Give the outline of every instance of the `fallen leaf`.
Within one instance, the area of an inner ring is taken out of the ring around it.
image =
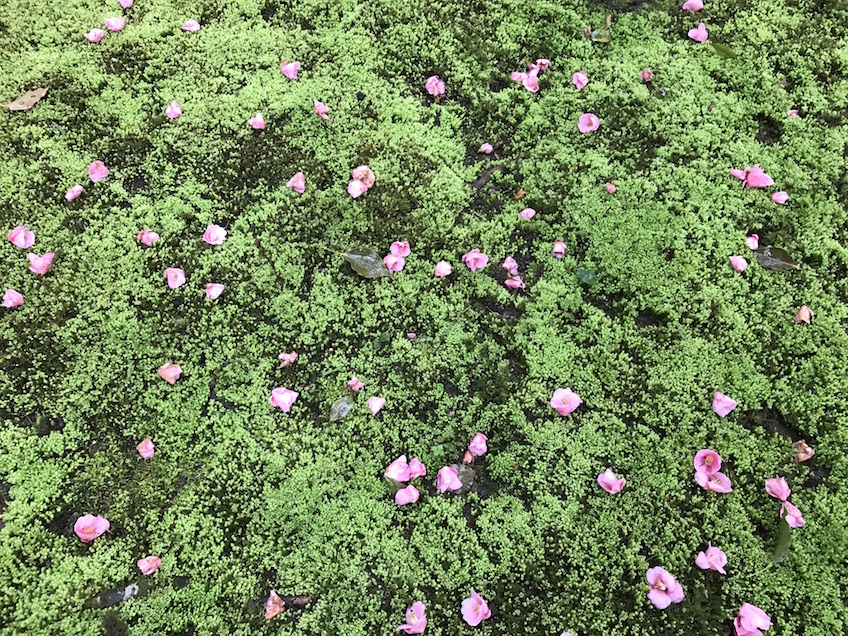
[[[98,609],[117,605],[137,595],[146,593],[148,589],[148,582],[146,578],[141,578],[135,583],[121,587],[111,588],[101,592],[86,602],[84,606]]]
[[[599,29],[591,32],[591,40],[594,42],[607,43],[611,41],[611,34],[608,28],[606,29]]]
[[[807,305],[803,305],[798,311],[795,317],[795,323],[798,324],[805,323],[809,325],[811,324],[811,319],[814,314]]]
[[[377,253],[369,248],[361,247],[343,254],[343,257],[348,261],[355,272],[366,278],[375,278],[379,277],[390,276],[390,273]]]
[[[348,395],[335,401],[330,408],[329,419],[330,422],[340,420],[346,416],[354,406],[354,398],[350,395]]]
[[[720,43],[711,40],[710,43],[714,51],[717,55],[723,59],[732,59],[737,57],[736,53],[729,47]]]
[[[791,445],[795,452],[795,461],[800,463],[808,460],[815,455],[815,450],[811,447],[803,440],[799,440]]]
[[[522,188],[520,188],[513,197],[515,199],[513,200],[518,200],[522,199],[525,195],[525,190]]]
[[[597,280],[596,274],[590,270],[580,269],[575,270],[575,274],[581,282],[585,285],[590,286],[594,284]]]
[[[791,268],[798,269],[797,265],[792,259],[786,251],[777,247],[769,246],[758,248],[755,253],[760,265],[768,269],[782,269]]]
[[[472,188],[478,189],[482,187],[487,184],[491,177],[494,172],[505,172],[505,168],[500,165],[496,165],[488,168],[483,171],[478,179],[474,182],[466,185]]]
[[[708,108],[708,112],[711,112],[713,108],[714,108],[716,104],[715,101],[713,101],[709,104]]]
[[[23,111],[31,109],[39,101],[45,96],[48,90],[47,88],[38,88],[22,95],[6,105],[7,108],[11,111]]]
[[[776,564],[782,562],[787,556],[791,543],[791,528],[788,524],[785,519],[781,519],[778,524],[778,535],[776,547],[773,556],[773,562]]]
[[[405,488],[404,484],[403,484],[392,478],[384,476],[384,480],[388,488],[393,495],[403,488]]]

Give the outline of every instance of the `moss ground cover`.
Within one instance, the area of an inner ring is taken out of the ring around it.
[[[848,112],[848,9],[843,2],[715,0],[694,16],[674,3],[473,1],[277,2],[273,0],[139,0],[126,12],[110,0],[7,0],[0,4],[0,98],[43,86],[50,92],[32,111],[1,114],[0,207],[5,232],[22,223],[36,234],[35,253],[57,253],[48,275],[31,274],[24,252],[5,240],[0,249],[2,286],[22,292],[25,303],[0,315],[0,634],[88,635],[337,634],[352,636],[392,633],[414,600],[427,604],[427,634],[727,635],[742,602],[767,611],[777,636],[846,634],[848,380],[845,117]],[[405,269],[390,279],[365,280],[333,252],[368,244],[384,255],[396,239],[412,243]],[[439,496],[433,484],[439,466],[457,462],[478,430],[490,439],[472,493]],[[772,564],[780,506],[764,491],[764,479],[784,475],[805,518],[783,563]],[[428,469],[418,502],[398,508],[380,477],[400,453],[420,457]],[[720,452],[734,492],[709,493],[693,482],[693,455],[703,447]],[[657,565],[676,575],[685,601],[660,612],[648,602],[645,571]],[[771,271],[759,266],[743,242],[751,232],[793,254],[799,270]],[[744,189],[728,170],[759,163],[791,198],[780,206],[764,190]],[[271,589],[314,600],[265,624],[260,610]],[[488,600],[493,616],[474,629],[463,623],[458,608],[472,587]],[[147,581],[146,592],[107,610],[88,606],[98,591]],[[353,374],[365,383],[349,416],[328,424],[327,412]],[[108,517],[112,529],[90,544],[79,541],[72,525],[86,513]],[[508,77],[539,57],[552,61],[534,95]],[[728,554],[727,577],[695,567],[695,557],[710,541]],[[580,409],[564,418],[548,405],[554,389],[568,386],[584,399]],[[371,166],[377,184],[356,200],[345,192],[352,167]],[[127,28],[90,45],[82,35],[124,12]],[[271,408],[267,396],[279,385],[301,392],[289,414]],[[527,289],[509,291],[500,262],[514,256]],[[710,409],[714,390],[733,396],[740,406],[723,420]],[[612,11],[611,42],[591,44],[580,29],[600,26]],[[459,261],[473,247],[490,255],[489,266],[474,274]],[[609,466],[628,483],[611,496],[595,480]],[[817,449],[812,461],[796,464],[790,444],[802,438]],[[213,247],[200,238],[212,222],[227,228],[227,242]],[[143,578],[134,564],[151,553],[163,559],[158,573]],[[172,291],[165,283],[166,267],[184,268],[188,283]],[[98,159],[112,171],[105,181],[90,183],[85,168]],[[439,105],[423,89],[434,73],[447,84]],[[155,374],[168,361],[184,369],[173,387]],[[157,445],[154,459],[144,461],[134,447],[147,436]],[[599,116],[597,132],[577,132],[582,112]],[[711,39],[700,45],[685,35],[702,20]],[[303,63],[296,81],[279,72],[286,59]],[[303,195],[284,186],[298,170],[306,175]],[[810,326],[792,320],[803,303],[816,313]],[[226,284],[218,301],[203,297],[208,281]],[[150,248],[135,239],[147,227],[162,237]],[[387,398],[377,417],[365,405],[370,394]],[[301,357],[282,370],[277,355],[294,349]],[[709,42],[731,46],[737,58],[721,59]],[[728,264],[733,253],[751,262],[741,275]],[[440,259],[454,266],[447,279],[432,276]],[[70,204],[62,196],[76,182],[86,191]],[[179,120],[163,117],[172,99],[184,109]],[[259,110],[268,121],[263,132],[246,123]],[[312,111],[315,98],[331,108],[326,122]],[[568,247],[562,261],[550,255],[560,235]],[[590,79],[581,91],[570,80],[581,69]],[[197,34],[179,29],[186,18],[201,22]],[[595,274],[589,286],[575,275],[578,268]],[[492,156],[476,152],[484,141],[496,146]]]

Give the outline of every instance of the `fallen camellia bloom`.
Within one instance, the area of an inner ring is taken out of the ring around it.
[[[792,447],[795,452],[795,461],[800,463],[808,460],[815,455],[815,450],[807,444],[804,440],[799,440],[801,441],[793,442]]]
[[[145,245],[151,246],[161,238],[155,231],[149,229],[145,229],[137,235],[137,240]]]
[[[406,624],[399,626],[396,631],[403,631],[409,634],[419,634],[423,633],[426,627],[427,621],[425,614],[425,607],[423,603],[419,601],[414,603],[406,612]]]
[[[182,109],[177,101],[170,102],[165,111],[165,116],[171,119],[179,118],[182,114]]]
[[[808,306],[803,305],[796,314],[795,319],[795,323],[798,324],[805,323],[809,325],[814,314]]]
[[[145,459],[149,459],[153,458],[155,450],[153,442],[150,438],[146,438],[138,444],[136,448],[141,457]]]
[[[282,73],[286,78],[291,79],[296,79],[297,77],[298,71],[301,67],[301,63],[296,61],[290,62],[284,61],[281,69]]]
[[[784,191],[774,192],[771,197],[772,201],[778,204],[784,204],[788,201],[789,197],[788,193]]]
[[[396,256],[405,257],[410,255],[411,251],[409,243],[405,241],[396,241],[391,244],[390,249],[391,254]]]
[[[223,292],[225,288],[224,284],[211,283],[207,283],[206,288],[205,295],[208,300],[216,300]]]
[[[479,625],[480,622],[491,617],[491,612],[485,600],[477,594],[472,587],[470,597],[463,600],[461,606],[461,613],[463,618],[467,624],[473,627]]]
[[[620,492],[626,483],[626,478],[618,478],[608,467],[604,472],[598,475],[597,480],[598,484],[608,493],[613,494]]]
[[[409,463],[408,468],[409,480],[426,475],[426,468],[418,457],[412,459]]]
[[[697,555],[696,564],[699,568],[705,570],[710,569],[726,575],[724,568],[727,562],[726,554],[718,548],[714,547],[710,544],[706,552],[701,552]]]
[[[566,252],[566,247],[562,238],[557,238],[553,246],[553,250],[552,253],[555,258],[562,259]]]
[[[404,268],[405,264],[405,260],[403,257],[394,255],[395,254],[390,254],[383,257],[383,262],[386,268],[391,274],[396,273],[400,271]]]
[[[106,178],[109,174],[109,170],[102,161],[97,160],[88,165],[88,172],[91,182],[97,182]]]
[[[305,190],[305,176],[303,172],[298,172],[287,182],[286,187],[292,189],[298,193],[302,194]]]
[[[661,567],[654,567],[647,571],[646,576],[650,589],[648,593],[648,598],[655,607],[662,610],[667,608],[672,603],[680,603],[684,597],[684,593],[682,587],[676,579],[667,571]]]
[[[265,612],[264,619],[269,620],[281,613],[286,608],[283,599],[273,590],[271,590],[269,596],[264,605]]]
[[[573,74],[572,79],[572,83],[579,89],[584,88],[588,83],[589,79],[587,74],[583,71],[578,71]]]
[[[582,399],[569,388],[557,388],[550,401],[550,405],[558,411],[561,415],[566,416],[570,414],[578,408],[582,403]]]
[[[505,259],[502,266],[509,274],[514,276],[518,274],[518,266],[516,261],[510,256]]]
[[[462,258],[462,262],[465,263],[472,272],[482,269],[487,264],[489,259],[487,255],[476,248],[465,254]]]
[[[284,413],[288,413],[299,395],[298,392],[288,389],[285,387],[275,387],[272,391],[269,401],[272,406],[279,407]]]
[[[493,146],[489,143],[483,143],[480,147],[478,151],[487,154],[491,154],[493,151]]]
[[[435,266],[434,276],[439,277],[446,277],[452,273],[452,268],[450,264],[443,260]]]
[[[788,501],[783,501],[781,505],[780,514],[780,518],[785,518],[788,524],[792,528],[804,527],[805,523],[800,510]]]
[[[266,126],[265,120],[261,112],[257,112],[256,115],[248,119],[248,123],[253,129],[260,130],[264,130]]]
[[[435,75],[430,77],[426,80],[425,85],[426,90],[430,95],[435,97],[441,95],[445,93],[445,83],[437,76]]]
[[[125,27],[126,23],[126,17],[113,17],[105,19],[105,25],[108,30],[115,32],[119,32]]]
[[[762,632],[769,629],[772,625],[770,617],[761,609],[751,604],[745,603],[740,608],[737,616],[734,621],[734,625],[736,636],[762,636]]]
[[[227,232],[224,228],[215,224],[210,224],[206,229],[202,237],[204,241],[211,245],[221,245],[226,240]]]
[[[73,201],[81,195],[84,190],[83,185],[77,184],[67,190],[65,195],[65,199],[69,202]]]
[[[30,271],[36,274],[43,275],[47,273],[51,267],[54,256],[54,253],[50,252],[45,253],[43,256],[38,256],[31,252],[26,255],[30,263]]]
[[[373,171],[366,165],[362,165],[352,169],[352,179],[361,182],[369,190],[374,184],[376,179]]]
[[[418,490],[412,485],[409,485],[404,488],[399,490],[395,493],[395,501],[398,506],[401,506],[418,501],[420,494]]]
[[[361,181],[353,180],[349,182],[347,190],[351,197],[355,199],[362,195],[369,189]]]
[[[78,518],[74,525],[74,532],[85,544],[100,536],[108,530],[110,526],[110,522],[101,516],[95,516],[88,514]]]
[[[24,297],[14,289],[9,288],[4,291],[2,306],[6,308],[12,308],[20,306],[24,303]]]
[[[317,115],[326,120],[329,118],[327,114],[330,110],[325,104],[318,100],[314,100],[314,110]]]
[[[523,86],[531,93],[537,93],[539,89],[538,79],[537,75],[532,73],[525,76],[522,81]]]
[[[444,466],[438,471],[437,478],[437,488],[440,493],[444,494],[445,492],[458,490],[462,488],[462,483],[458,476],[458,470],[449,466]]]
[[[718,415],[723,418],[725,417],[738,406],[738,402],[737,402],[728,396],[718,392],[714,392],[712,407],[712,410]]]
[[[688,32],[688,36],[693,40],[700,43],[705,42],[708,38],[708,33],[703,22],[701,22],[697,28],[690,29]]]
[[[720,455],[716,452],[710,449],[702,449],[696,453],[694,460],[694,465],[696,472],[700,472],[706,474],[708,476],[720,471],[722,462]]]
[[[387,467],[384,472],[385,477],[392,479],[398,482],[405,482],[410,480],[409,466],[405,454],[400,456]]]
[[[653,78],[653,74],[651,70],[646,68],[638,73],[638,78],[639,76],[640,81],[646,82],[650,82]]]
[[[16,227],[9,232],[8,238],[12,244],[21,249],[27,249],[33,245],[35,241],[35,237],[34,232],[27,230],[26,227],[21,225]]]
[[[605,187],[608,193],[610,194],[614,194],[617,190],[617,188],[614,184],[610,182],[606,182]]]
[[[178,365],[166,363],[157,370],[157,374],[169,384],[174,385],[179,378],[182,372],[182,368]]]
[[[184,23],[181,29],[188,32],[198,32],[201,27],[198,21],[191,19],[184,21]]]
[[[702,0],[687,0],[682,6],[683,10],[688,10],[694,12],[700,11],[704,5]]]
[[[487,451],[487,437],[482,433],[478,431],[472,438],[468,446],[468,452],[472,454],[472,456],[477,457],[484,455]]]
[[[786,501],[791,493],[790,488],[784,477],[778,478],[765,479],[765,488],[767,493],[771,496],[781,501]]]
[[[385,398],[374,396],[368,399],[368,406],[370,411],[375,417],[379,411],[380,413],[386,402]]]
[[[521,219],[528,220],[532,219],[535,216],[536,212],[533,208],[526,208],[521,211],[519,215]]]
[[[161,558],[154,556],[148,556],[138,561],[137,566],[143,575],[149,575],[155,573],[161,565]]]
[[[578,124],[578,128],[581,133],[588,133],[596,130],[599,128],[600,122],[599,118],[595,114],[589,113],[584,113],[579,117]]]
[[[179,268],[166,268],[166,277],[169,288],[175,289],[183,285],[186,281],[185,274],[183,270]]]
[[[521,277],[517,275],[514,275],[505,280],[504,285],[511,289],[524,289],[525,285]]]
[[[105,34],[105,30],[93,28],[84,36],[89,42],[93,43],[97,43],[103,38]]]
[[[755,164],[754,167],[748,170],[745,183],[748,188],[764,188],[773,185],[773,179],[760,168],[759,164]]]
[[[280,367],[281,369],[293,363],[297,360],[298,356],[297,352],[293,352],[289,353],[283,353],[279,354],[278,359],[281,360]]]
[[[357,379],[356,376],[352,376],[350,380],[347,382],[347,386],[353,391],[357,392],[366,385]]]
[[[746,238],[746,245],[752,250],[756,250],[759,245],[759,238],[757,234],[752,234]]]
[[[522,83],[529,75],[525,72],[512,71],[511,74],[511,79],[518,83]]]
[[[703,489],[723,493],[728,493],[733,492],[729,478],[721,472],[717,472],[710,474],[699,472],[695,472],[695,480]]]
[[[729,259],[733,268],[738,272],[743,272],[747,269],[748,265],[747,261],[741,256],[735,255],[737,256],[730,256]]]

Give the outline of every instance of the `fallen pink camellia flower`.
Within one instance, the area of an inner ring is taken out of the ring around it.
[[[102,161],[97,160],[88,165],[88,172],[91,182],[97,182],[102,180],[109,176],[109,170]]]
[[[182,111],[181,107],[177,101],[170,102],[165,111],[165,116],[170,119],[174,119],[178,118],[182,115]]]
[[[798,117],[798,110],[796,109],[790,109],[788,112],[788,116],[791,120]]]
[[[759,243],[759,238],[757,234],[752,234],[746,238],[746,244],[749,249],[754,250],[758,249]]]
[[[491,154],[493,151],[493,146],[489,143],[483,143],[480,147],[478,151],[487,154]]]
[[[27,257],[30,262],[30,271],[36,274],[43,275],[47,273],[51,267],[54,256],[54,253],[50,252],[45,253],[43,256],[38,256],[32,252],[27,253]]]
[[[105,25],[108,30],[115,32],[119,32],[125,27],[126,23],[126,17],[113,17],[105,19]]]
[[[751,604],[745,603],[740,608],[737,616],[734,621],[734,625],[736,636],[762,636],[762,632],[768,630],[772,625],[770,617],[761,609]]]
[[[646,576],[650,589],[647,596],[650,602],[657,608],[661,610],[665,609],[672,603],[680,603],[684,597],[684,593],[682,587],[676,579],[667,571],[661,567],[655,567],[647,570]]]
[[[269,402],[272,406],[279,407],[284,413],[288,413],[298,397],[300,393],[283,387],[275,387],[272,391]]]
[[[765,488],[767,493],[771,496],[781,501],[786,501],[791,493],[790,488],[784,477],[778,478],[765,479]]]
[[[273,590],[271,590],[269,596],[264,605],[265,612],[264,617],[266,621],[271,619],[278,615],[285,610],[285,604],[282,598]]]
[[[153,458],[155,450],[153,442],[150,438],[146,438],[136,446],[138,452],[141,457],[145,459],[149,459]]]
[[[446,277],[452,273],[452,268],[450,264],[442,259],[435,267],[434,274],[435,277]]]
[[[814,315],[810,308],[804,304],[796,314],[795,319],[795,323],[798,324],[805,323],[809,325],[811,324],[811,320]]]
[[[420,494],[418,490],[412,485],[409,485],[404,488],[399,490],[395,493],[395,501],[398,506],[401,506],[418,501]]]
[[[253,129],[260,130],[264,130],[266,126],[265,120],[261,112],[257,112],[256,115],[248,119],[248,123]]]
[[[462,488],[462,483],[459,479],[457,469],[449,466],[444,466],[438,471],[437,478],[437,488],[440,493],[444,494],[445,492],[458,490]]]
[[[366,165],[362,165],[352,169],[352,179],[359,181],[369,190],[374,184],[376,179],[373,171]]]
[[[400,271],[404,268],[405,264],[405,260],[403,257],[394,255],[395,254],[389,254],[384,257],[383,261],[385,266],[388,270],[392,274],[396,273]]]
[[[24,303],[24,297],[14,289],[9,288],[4,291],[2,306],[6,308],[12,308],[20,306]]]
[[[518,274],[518,267],[517,263],[514,258],[510,256],[505,259],[501,267],[506,270],[509,274],[514,276]]]
[[[182,26],[182,30],[189,32],[198,32],[201,27],[198,21],[191,19],[187,19]]]
[[[468,452],[472,454],[472,456],[477,457],[484,455],[487,451],[487,437],[482,433],[478,431],[472,438],[468,446]]]
[[[733,492],[729,478],[721,472],[716,472],[711,474],[707,474],[702,472],[695,472],[695,480],[703,489],[721,493],[728,493]]]
[[[563,258],[566,252],[566,247],[563,239],[559,238],[554,242],[552,254],[555,258],[559,259]]]
[[[66,191],[65,198],[69,203],[77,198],[83,193],[84,189],[82,185],[76,184]]]
[[[479,625],[481,621],[491,617],[491,612],[485,600],[472,588],[470,597],[463,600],[461,606],[461,613],[463,618],[467,624],[473,627]]]
[[[435,75],[428,78],[425,83],[425,89],[429,95],[436,97],[445,93],[445,83],[437,76]]]
[[[702,551],[697,555],[696,564],[700,569],[705,570],[709,569],[720,572],[722,574],[726,575],[724,568],[727,562],[726,554],[718,548],[714,547],[710,544],[706,552]]]
[[[79,517],[74,525],[74,533],[85,543],[92,541],[103,534],[110,528],[110,522],[101,516],[95,516],[89,514]]]
[[[755,164],[754,167],[748,170],[746,178],[745,185],[750,188],[763,188],[768,187],[774,184],[773,179],[760,168],[759,164]]]
[[[638,78],[643,82],[650,82],[653,78],[653,74],[651,70],[646,68],[638,73]]]
[[[798,528],[803,527],[805,523],[800,510],[788,501],[783,501],[781,505],[780,514],[780,518],[785,518],[788,524],[792,528]]]
[[[728,396],[718,392],[714,392],[712,406],[712,410],[718,415],[723,418],[725,417],[738,406],[738,402],[737,402]]]
[[[696,453],[694,460],[694,465],[696,472],[700,472],[709,476],[721,470],[722,460],[718,453],[710,449],[702,449]]]
[[[182,368],[178,365],[166,363],[157,370],[157,374],[169,384],[173,386],[179,378],[182,372]]]
[[[626,483],[626,478],[618,478],[608,467],[604,472],[598,475],[597,480],[598,484],[608,493],[613,494],[620,492]]]
[[[296,192],[302,194],[305,190],[305,176],[303,172],[298,172],[287,182],[286,187],[292,189]]]
[[[588,84],[589,80],[588,75],[583,71],[578,71],[573,74],[572,78],[572,82],[578,89],[582,89]]]
[[[137,234],[137,240],[147,246],[151,246],[161,238],[155,231],[149,229],[145,229]]]
[[[146,576],[155,573],[161,565],[161,558],[154,556],[148,556],[138,561],[137,565],[142,574]]]
[[[93,28],[84,36],[89,42],[93,43],[97,43],[103,38],[105,34],[105,30]]]
[[[784,204],[788,201],[789,197],[788,193],[784,191],[774,192],[771,197],[772,201],[778,204]]]
[[[582,403],[582,399],[569,388],[557,388],[550,401],[550,405],[558,411],[561,415],[566,416],[570,414],[578,408]]]
[[[578,128],[581,133],[588,133],[596,130],[599,128],[600,122],[599,118],[595,114],[589,113],[584,113],[579,117],[578,124]]]
[[[518,83],[522,83],[529,75],[525,72],[512,71],[511,74],[511,79]]]
[[[411,460],[408,465],[409,479],[414,479],[426,475],[426,469],[420,459],[416,457]]]
[[[282,73],[286,78],[291,79],[296,79],[297,77],[298,71],[301,67],[301,63],[296,61],[290,62],[284,61],[281,68]]]
[[[8,233],[8,238],[12,244],[21,249],[27,249],[33,245],[35,241],[35,237],[34,232],[27,230],[26,227],[21,225],[22,226],[17,226]]]
[[[183,270],[179,268],[166,268],[166,277],[169,288],[175,289],[183,285],[186,281],[185,274]]]
[[[423,603],[419,601],[414,603],[411,607],[407,609],[406,616],[406,624],[399,626],[396,631],[403,631],[409,634],[419,634],[423,633],[426,627],[427,621],[425,614],[425,607]]]
[[[358,180],[353,180],[349,182],[347,190],[351,197],[355,199],[367,192],[368,188],[365,184]]]
[[[286,353],[286,352],[279,354],[278,359],[281,360],[280,367],[281,369],[293,363],[297,360],[298,356],[297,352],[292,351],[291,353]]]
[[[405,453],[404,455],[399,456],[395,461],[391,462],[384,472],[385,477],[392,479],[398,482],[405,482],[410,480],[409,467]]]
[[[368,407],[372,414],[372,415],[376,416],[382,409],[386,402],[385,398],[374,396],[368,399]]]
[[[703,22],[701,22],[697,28],[690,29],[688,32],[688,36],[693,40],[700,43],[705,42],[708,38],[708,33]]]
[[[223,292],[225,288],[224,284],[211,283],[207,283],[206,288],[205,295],[208,300],[216,300]]]
[[[608,193],[610,194],[614,194],[617,190],[617,188],[614,184],[610,182],[606,182],[605,187]]]
[[[687,0],[682,6],[683,10],[688,10],[694,12],[700,11],[704,5],[702,0]]]
[[[538,77],[534,74],[531,73],[522,79],[522,83],[526,90],[532,93],[537,93],[539,89]]]
[[[735,255],[737,256],[730,256],[729,259],[733,268],[738,272],[743,272],[748,268],[748,264],[742,256]]]
[[[476,271],[485,267],[489,260],[488,256],[484,253],[480,252],[480,249],[474,248],[462,257],[462,262],[465,263],[472,272]]]
[[[348,387],[355,392],[357,392],[365,386],[363,382],[359,381],[356,376],[352,376],[350,380],[346,383]]]
[[[327,114],[330,110],[325,104],[318,100],[314,100],[314,110],[317,115],[326,120],[329,118]]]
[[[227,232],[224,228],[215,224],[210,224],[206,229],[202,237],[205,242],[211,245],[221,245],[226,240]]]
[[[405,241],[396,241],[391,244],[390,249],[390,253],[396,256],[405,257],[410,255],[411,249],[409,243]]]
[[[536,212],[533,208],[526,208],[521,211],[519,215],[521,219],[528,220],[532,219],[535,216]]]
[[[505,280],[504,285],[511,289],[524,289],[525,285],[521,277],[517,275],[514,275]]]

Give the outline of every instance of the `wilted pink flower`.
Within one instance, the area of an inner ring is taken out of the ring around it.
[[[179,268],[166,268],[166,277],[169,288],[175,289],[183,285],[186,281],[185,274],[183,270]]]
[[[646,68],[638,73],[639,79],[644,82],[650,82],[653,78],[653,74],[651,70]]]
[[[607,492],[611,494],[617,493],[621,491],[626,482],[626,478],[618,478],[608,467],[604,473],[598,474],[597,481],[602,488]]]
[[[264,605],[265,612],[264,617],[266,621],[271,619],[278,615],[285,610],[285,604],[282,598],[273,590],[271,590],[269,596]]]
[[[6,308],[12,308],[20,306],[24,303],[24,297],[20,293],[13,289],[9,288],[4,291],[2,306]]]
[[[710,449],[702,449],[695,454],[694,461],[694,465],[696,472],[700,472],[709,475],[719,472],[721,468],[722,460],[718,453]]]
[[[409,463],[408,469],[409,473],[409,479],[414,479],[426,475],[426,468],[418,457],[412,459]]]
[[[474,455],[469,451],[466,451],[463,456],[463,457],[462,463],[465,464],[469,464],[467,465],[473,464],[474,459]]]
[[[646,576],[650,589],[648,594],[648,598],[653,605],[660,610],[665,609],[672,603],[678,603],[682,601],[684,597],[684,593],[682,587],[676,579],[667,571],[661,567],[654,567],[647,571]]]
[[[488,262],[488,256],[480,251],[479,249],[475,248],[465,254],[462,258],[462,262],[466,264],[472,272],[483,268]]]
[[[201,29],[199,22],[192,19],[187,19],[182,26],[182,30],[189,32],[197,32]]]
[[[27,230],[25,226],[17,226],[9,232],[8,237],[11,243],[20,249],[27,249],[33,245],[35,241],[35,234],[31,231]]]
[[[84,190],[83,185],[77,184],[67,190],[65,195],[65,199],[69,202],[73,201],[81,195]]]
[[[157,374],[169,384],[174,385],[179,378],[182,372],[182,368],[178,365],[166,363],[157,370]]]
[[[697,28],[690,29],[688,32],[688,36],[693,40],[700,43],[705,42],[708,38],[708,33],[703,22],[701,22]]]
[[[587,74],[583,71],[578,71],[573,74],[572,79],[572,83],[579,89],[584,88],[588,83],[589,79]]]
[[[552,253],[555,258],[562,259],[566,252],[566,246],[562,238],[558,238],[554,243]]]
[[[264,130],[266,126],[265,120],[261,112],[257,112],[256,115],[248,119],[248,123],[253,129],[260,130]]]
[[[154,454],[154,444],[150,438],[146,438],[138,444],[136,448],[141,457],[145,459],[149,459],[153,458]]]
[[[149,229],[145,229],[137,234],[137,240],[147,246],[151,246],[161,238],[155,231]]]
[[[517,263],[514,258],[510,256],[505,259],[502,266],[510,275],[518,275],[518,267]]]
[[[760,168],[759,164],[755,164],[754,167],[748,170],[746,181],[746,186],[750,188],[764,188],[773,185],[773,179]]]
[[[88,514],[78,518],[74,526],[74,531],[79,538],[85,543],[92,541],[104,533],[110,528],[110,522],[101,516],[95,516]]]
[[[493,146],[489,143],[483,143],[480,147],[478,151],[487,154],[491,154],[493,151]]]
[[[729,257],[732,267],[738,272],[743,272],[748,268],[748,264],[742,256],[735,255]]]
[[[772,201],[778,204],[785,204],[789,197],[788,193],[784,191],[774,192],[771,197]]]
[[[437,76],[435,75],[428,78],[425,83],[425,87],[427,92],[432,96],[436,96],[441,95],[445,93],[445,83]]]
[[[438,471],[437,478],[437,488],[440,493],[444,494],[445,492],[458,490],[462,487],[462,483],[459,479],[457,469],[449,466],[444,466]]]
[[[88,172],[91,182],[97,182],[106,178],[109,174],[109,170],[102,161],[97,160],[88,165]]]
[[[404,268],[405,264],[405,260],[403,257],[390,254],[385,256],[383,260],[384,264],[390,273],[396,273],[400,271]]]
[[[227,232],[224,228],[215,224],[210,224],[206,229],[202,237],[204,241],[211,245],[221,245],[226,240]]]
[[[532,93],[538,92],[539,88],[538,77],[533,73],[527,75],[523,78],[522,83],[526,90]]]
[[[398,627],[396,631],[403,631],[409,634],[419,634],[423,633],[426,627],[427,621],[425,614],[425,607],[423,603],[419,601],[414,603],[406,612],[406,619],[407,623]]]
[[[726,574],[724,567],[727,562],[726,554],[718,548],[714,547],[710,544],[706,552],[702,551],[697,555],[696,564],[699,568],[705,570],[709,569],[720,572],[722,574]]]
[[[535,216],[536,212],[533,208],[526,208],[520,212],[520,218],[526,220],[530,220]]]
[[[467,450],[474,456],[477,457],[484,455],[487,451],[487,438],[483,433],[479,432],[472,437]]]
[[[125,26],[126,22],[126,17],[113,17],[105,19],[105,25],[107,29],[114,32],[118,32],[122,30]]]
[[[782,501],[786,501],[789,496],[791,491],[784,477],[778,478],[765,479],[765,487],[766,491],[769,495]]]
[[[375,175],[368,165],[362,165],[352,169],[352,178],[357,181],[359,181],[369,189],[375,184]]]
[[[85,34],[85,38],[92,43],[98,43],[102,39],[105,34],[105,30],[94,28]]]
[[[439,277],[446,277],[452,273],[452,268],[450,264],[443,260],[435,266],[434,276]]]
[[[368,187],[360,181],[356,180],[352,180],[348,185],[347,191],[353,199],[357,198],[363,194],[368,191]]]
[[[617,190],[617,188],[614,184],[610,182],[606,182],[605,187],[608,193],[610,194],[614,194]]]
[[[409,466],[405,454],[399,457],[395,460],[385,469],[384,474],[387,478],[400,482],[404,482],[409,481],[410,477],[409,472]]]
[[[707,474],[702,472],[695,472],[695,480],[700,486],[706,490],[722,493],[728,493],[732,491],[731,483],[727,476],[720,472],[716,472],[711,474]]]
[[[207,283],[205,295],[208,300],[216,300],[223,292],[226,286],[222,284],[212,283]]]
[[[409,243],[405,241],[396,241],[391,244],[390,249],[391,254],[396,256],[405,257],[410,255],[411,251]]]
[[[346,383],[348,387],[355,392],[357,392],[365,386],[356,376],[352,376],[350,380]]]
[[[137,565],[143,575],[149,575],[155,573],[161,564],[161,558],[154,556],[148,556],[138,561]]]
[[[694,12],[701,10],[704,6],[702,0],[687,0],[682,6],[683,10],[688,10]]]
[[[36,274],[43,275],[47,273],[51,267],[54,256],[54,253],[50,252],[45,253],[43,256],[38,256],[32,252],[27,253],[27,257],[30,262],[30,271]]]
[[[738,406],[738,402],[737,402],[728,396],[718,392],[714,392],[712,407],[712,410],[718,415],[723,418],[725,417]]]
[[[524,289],[525,285],[521,277],[517,275],[511,276],[505,280],[504,285],[511,289]]]
[[[291,62],[285,61],[284,62],[281,68],[282,73],[286,78],[291,79],[296,79],[297,77],[298,71],[301,66],[301,63],[296,61]]]
[[[269,401],[272,406],[279,407],[284,413],[288,413],[299,395],[298,392],[288,389],[285,387],[275,387],[272,391]]]
[[[305,176],[303,172],[298,172],[287,182],[286,187],[292,189],[298,193],[302,194],[305,190]]]
[[[746,238],[746,244],[751,250],[755,250],[758,248],[759,238],[757,234],[752,234]]]
[[[328,113],[330,109],[323,103],[317,100],[314,100],[314,109],[316,114],[327,121],[328,118],[327,112]]]
[[[293,363],[297,360],[298,356],[297,352],[293,351],[290,353],[286,353],[286,352],[279,354],[278,358],[281,362],[280,364],[280,368],[283,368]]]
[[[578,128],[581,133],[586,133],[594,131],[598,129],[600,124],[600,120],[595,114],[589,113],[584,113],[579,117],[578,124]]]
[[[413,485],[409,485],[404,488],[399,490],[395,494],[395,501],[398,506],[400,506],[415,502],[419,499],[420,493]]]
[[[795,323],[798,324],[805,323],[809,325],[811,324],[811,320],[814,314],[808,306],[804,305],[799,308],[799,309],[795,317]]]
[[[480,622],[491,617],[491,612],[485,600],[481,597],[471,588],[471,596],[463,600],[461,606],[461,614],[466,623],[473,627],[479,625]]]
[[[379,411],[380,413],[386,402],[385,398],[374,396],[368,399],[368,405],[369,409],[372,413],[375,417]]]
[[[788,112],[788,116],[791,120],[798,117],[798,110],[796,109],[790,109]]]
[[[569,388],[557,388],[550,401],[550,405],[558,411],[561,415],[566,416],[576,410],[582,403],[582,399]]]
[[[795,528],[803,527],[805,523],[800,510],[788,501],[783,501],[781,507],[780,514],[780,518],[783,518],[785,513],[785,519],[790,527]]]
[[[734,625],[736,636],[762,636],[762,632],[769,629],[772,625],[770,617],[761,609],[751,604],[745,603],[740,608],[737,616],[734,621]]]

